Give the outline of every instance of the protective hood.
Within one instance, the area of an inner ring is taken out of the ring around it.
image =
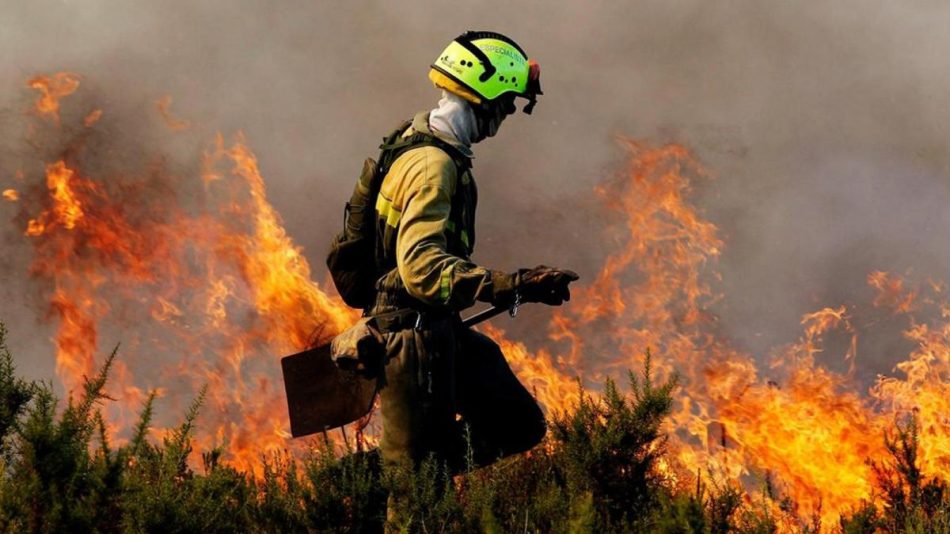
[[[437,108],[431,111],[429,118],[429,126],[432,130],[451,137],[466,147],[470,147],[478,138],[478,133],[476,117],[469,103],[464,99],[443,89],[441,98]]]

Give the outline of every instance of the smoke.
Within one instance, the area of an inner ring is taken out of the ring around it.
[[[869,301],[865,275],[876,268],[940,279],[950,258],[941,230],[950,224],[950,155],[946,144],[950,102],[945,24],[950,8],[939,2],[892,3],[881,0],[808,3],[754,2],[526,2],[519,5],[493,0],[456,4],[412,2],[260,2],[225,0],[205,2],[7,2],[0,6],[0,121],[3,132],[0,189],[11,183],[20,142],[9,137],[23,121],[22,110],[32,96],[23,81],[34,74],[66,70],[83,74],[82,95],[63,104],[82,114],[79,102],[104,108],[103,122],[136,139],[119,159],[135,160],[134,146],[158,142],[158,136],[128,119],[166,95],[174,97],[170,110],[193,127],[160,148],[174,161],[196,160],[200,144],[214,133],[242,130],[259,157],[270,199],[319,274],[327,242],[340,223],[341,206],[365,156],[374,154],[380,138],[401,120],[436,103],[438,95],[425,78],[427,65],[450,39],[465,29],[492,29],[512,35],[542,64],[544,95],[534,115],[511,117],[498,136],[477,147],[474,170],[480,186],[478,262],[506,270],[541,263],[570,266],[589,279],[596,273],[608,244],[601,241],[602,216],[590,191],[623,157],[612,141],[617,136],[681,142],[694,149],[716,178],[697,187],[698,202],[723,232],[721,326],[740,346],[759,354],[797,337],[799,316],[820,306]],[[47,328],[36,322],[35,291],[25,273],[30,254],[17,228],[7,224],[0,270],[5,280],[0,316],[11,328],[11,345],[22,369],[37,376],[52,376]],[[888,370],[895,358],[890,345],[867,342],[859,346],[869,373]],[[16,208],[0,202],[0,217],[11,220]]]

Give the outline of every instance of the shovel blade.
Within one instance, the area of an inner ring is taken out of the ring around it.
[[[365,416],[371,409],[377,391],[376,380],[361,376],[356,373],[342,370],[331,359],[330,346],[327,344],[282,358],[281,363],[288,406],[292,437],[300,437],[325,431],[351,423]]]

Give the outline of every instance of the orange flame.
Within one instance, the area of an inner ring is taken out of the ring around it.
[[[880,292],[874,303],[889,306],[897,313],[902,313],[909,318],[909,327],[903,332],[906,338],[914,343],[915,348],[907,360],[898,363],[896,367],[907,378],[881,377],[870,393],[874,398],[893,413],[906,415],[911,414],[917,418],[920,430],[920,448],[919,459],[924,473],[929,475],[950,473],[950,384],[945,378],[950,375],[950,305],[946,300],[942,284],[932,282],[926,295],[921,288],[904,289],[904,281],[898,277],[884,273],[879,279],[890,280],[887,284],[873,284]],[[914,309],[927,308],[930,316],[940,318],[929,322],[918,322],[915,316],[908,314],[908,302],[919,302]],[[904,294],[894,293],[894,287],[901,288]]]
[[[170,95],[166,95],[155,102],[156,107],[163,118],[166,124],[170,129],[178,131],[186,129],[190,127],[190,122],[185,120],[179,119],[175,117],[171,114],[170,109],[172,102],[172,98]]]
[[[680,376],[669,429],[671,450],[663,474],[685,485],[698,475],[745,487],[756,497],[765,477],[798,505],[793,515],[819,514],[826,526],[876,492],[866,460],[884,455],[882,436],[896,418],[914,413],[921,422],[921,460],[926,476],[946,473],[950,467],[950,384],[950,311],[942,282],[919,288],[890,273],[872,272],[867,281],[878,293],[873,303],[909,320],[904,336],[917,347],[896,369],[903,377],[882,377],[867,395],[857,390],[853,372],[839,374],[821,366],[820,359],[839,356],[855,368],[859,332],[852,319],[856,306],[828,307],[802,317],[802,337],[765,358],[741,353],[718,332],[718,318],[708,310],[723,297],[715,292],[715,263],[725,246],[716,229],[691,202],[692,182],[711,178],[684,146],[656,146],[625,140],[626,166],[596,189],[616,224],[603,230],[611,250],[593,281],[576,289],[572,303],[555,311],[548,325],[549,338],[535,346],[509,340],[498,326],[484,327],[501,345],[516,372],[549,412],[569,410],[578,400],[577,378],[592,388],[609,376],[623,385],[626,370],[639,368],[648,349],[659,377]],[[138,411],[146,389],[160,387],[174,414],[205,383],[209,392],[197,435],[200,449],[225,444],[230,463],[259,473],[261,455],[290,448],[276,358],[339,332],[358,315],[316,283],[300,247],[287,235],[277,211],[268,201],[259,163],[241,136],[228,146],[220,134],[205,153],[198,172],[180,180],[162,172],[105,179],[78,165],[74,154],[46,166],[47,197],[26,228],[36,252],[31,274],[50,283],[50,314],[58,319],[57,372],[69,389],[94,371],[102,349],[120,330],[125,346],[113,382],[120,408],[109,416],[115,433]],[[829,335],[848,340],[842,355],[826,355]],[[197,196],[196,207],[183,200]]]
[[[880,271],[876,271],[869,274],[867,278],[868,284],[878,290],[878,294],[874,301],[874,306],[885,306],[893,309],[894,313],[909,313],[914,311],[914,302],[917,296],[915,291],[905,292],[903,280]]]
[[[15,202],[19,199],[19,195],[17,191],[13,189],[7,189],[2,192],[3,198],[11,202]]]
[[[66,166],[63,160],[47,166],[47,186],[51,193],[52,207],[41,214],[38,218],[29,220],[26,235],[35,237],[44,233],[53,224],[57,224],[68,230],[74,229],[77,223],[83,216],[82,205],[72,188],[78,184],[78,180],[74,180],[74,171]],[[87,187],[92,187],[92,183],[84,182]]]
[[[139,383],[162,388],[173,405],[183,402],[203,384],[209,385],[205,411],[209,427],[199,435],[199,444],[206,449],[225,442],[233,465],[259,471],[261,454],[288,449],[286,411],[276,358],[307,346],[313,340],[326,340],[359,316],[314,282],[301,250],[286,234],[279,216],[268,201],[256,159],[241,138],[228,147],[219,135],[204,161],[222,178],[209,187],[208,207],[193,215],[178,205],[163,176],[150,178],[112,177],[107,181],[84,175],[72,159],[46,165],[48,194],[39,213],[28,220],[26,234],[32,238],[36,256],[31,274],[51,281],[50,314],[58,319],[57,373],[70,391],[97,369],[105,332],[120,328],[125,346],[111,386],[122,393],[117,413],[111,414],[113,434],[133,419],[146,395]],[[155,355],[177,353],[173,363],[154,368]]]
[[[879,403],[893,406],[891,410],[876,411],[871,400],[854,391],[849,378],[820,367],[815,360],[823,351],[823,337],[835,332],[850,339],[843,357],[854,369],[858,337],[846,307],[828,308],[803,316],[804,337],[776,353],[766,371],[783,379],[764,379],[754,357],[738,352],[716,333],[716,318],[706,310],[720,298],[706,281],[719,278],[711,266],[723,247],[715,227],[703,219],[688,199],[692,180],[708,176],[685,148],[675,145],[656,147],[624,140],[631,157],[626,170],[597,189],[605,202],[622,221],[618,250],[607,257],[598,276],[588,286],[580,288],[570,305],[558,310],[549,326],[551,341],[562,349],[542,348],[533,353],[520,344],[503,341],[504,350],[520,378],[534,388],[540,401],[549,409],[564,410],[577,401],[569,377],[577,375],[593,386],[608,375],[622,383],[624,370],[641,367],[640,357],[650,348],[660,374],[679,373],[680,383],[670,426],[672,457],[666,468],[672,478],[687,482],[698,473],[730,483],[743,483],[752,495],[766,476],[799,507],[792,512],[806,518],[818,513],[827,529],[837,523],[837,517],[874,495],[874,479],[866,461],[885,456],[882,437],[897,412],[912,406],[926,426],[928,435],[921,437],[931,475],[947,471],[947,420],[949,392],[938,378],[950,363],[949,324],[937,335],[925,328],[912,328],[907,334],[928,348],[897,367],[912,379],[884,378],[872,393]],[[868,279],[873,286],[885,289],[874,303],[892,305],[898,312],[910,312],[916,292],[902,292],[902,284],[876,273]]]
[[[35,103],[35,110],[42,115],[50,115],[59,121],[59,100],[75,92],[80,84],[80,76],[71,73],[62,72],[49,76],[42,75],[35,77],[28,81],[28,86],[42,93]]]
[[[83,121],[84,126],[89,127],[93,126],[101,118],[103,111],[100,109],[95,109],[87,114]]]

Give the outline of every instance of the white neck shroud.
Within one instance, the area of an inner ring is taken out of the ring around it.
[[[429,118],[429,127],[445,135],[453,137],[461,144],[470,148],[477,136],[477,127],[475,114],[468,102],[462,98],[443,89],[441,98],[437,108],[431,111]]]

